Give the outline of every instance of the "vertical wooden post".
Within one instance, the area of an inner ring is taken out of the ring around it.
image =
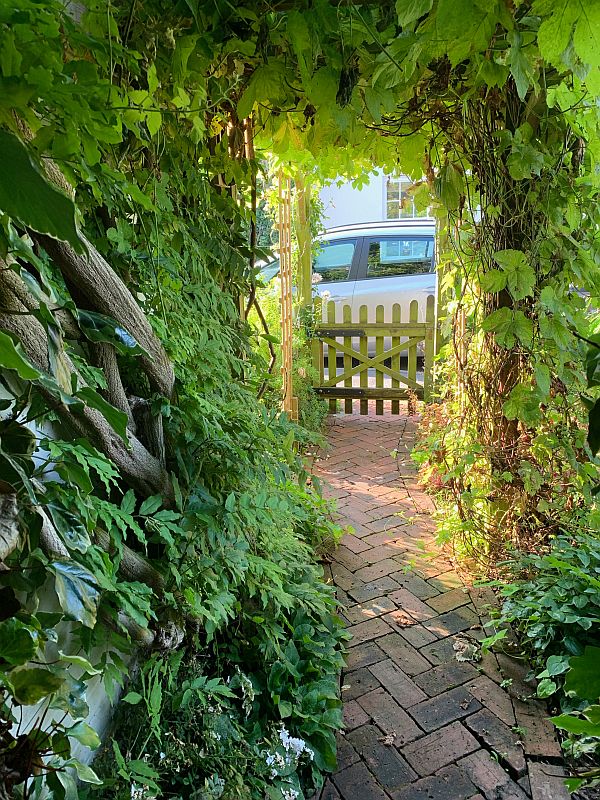
[[[435,299],[433,295],[427,297],[426,316],[426,324],[427,326],[425,334],[424,353],[424,401],[428,403],[431,398],[433,358],[435,350],[434,336],[435,330]]]
[[[337,378],[337,348],[330,344],[328,346],[328,379]],[[335,301],[328,301],[327,306],[327,323],[335,323]],[[329,413],[337,413],[337,400],[333,398],[329,400]],[[338,383],[335,379],[332,385],[335,387]]]
[[[317,337],[313,335],[311,342],[312,364],[316,374],[319,376],[317,385],[322,386],[324,381],[324,351],[323,342]],[[321,320],[323,312],[322,307],[322,299],[317,296],[314,301],[314,316],[315,320]]]
[[[408,367],[407,372],[409,380],[415,383],[417,374],[417,344],[415,343],[408,347]],[[417,299],[411,301],[409,308],[409,322],[412,323],[418,324],[419,312],[419,305]]]
[[[291,192],[290,181],[280,173],[278,181],[278,215],[281,297],[282,365],[281,369],[283,382],[283,410],[293,419],[297,419],[298,410],[297,399],[293,395],[292,350],[292,265],[291,242],[291,207],[290,198]]]
[[[296,196],[295,210],[296,214],[296,233],[298,249],[298,291],[300,308],[308,307],[312,301],[312,243],[310,227],[310,186],[306,185],[303,178],[298,176],[295,178]]]

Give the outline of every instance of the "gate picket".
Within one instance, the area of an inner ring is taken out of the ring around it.
[[[384,373],[380,368],[381,364],[376,367],[376,373],[375,377],[376,383],[376,388],[383,389],[384,383]],[[376,356],[381,356],[384,352],[384,340],[383,336],[376,336],[375,350]],[[380,324],[383,328],[384,318],[384,308],[381,304],[376,307],[376,323]],[[376,415],[383,415],[383,399],[376,399]]]
[[[337,349],[333,344],[329,343],[328,346],[328,380],[337,375]],[[334,301],[329,301],[327,304],[327,319],[328,323],[335,323],[335,305]],[[329,402],[329,413],[336,413],[337,409],[337,400],[333,397]]]
[[[365,336],[360,337],[360,348],[361,358],[366,361],[368,358],[368,338]],[[361,305],[359,311],[359,326],[368,322],[368,309],[366,305]],[[368,371],[364,369],[360,371],[359,376],[360,387],[364,389],[368,388]],[[360,398],[360,415],[368,415],[368,399],[364,398]]]
[[[352,320],[351,313],[351,306],[345,305],[343,308],[343,322],[347,327],[351,327]],[[352,368],[352,356],[348,353],[344,351],[343,364],[343,369],[344,373],[349,373]],[[353,402],[352,398],[346,398],[344,406],[344,410],[346,414],[352,414],[353,408]],[[352,341],[351,337],[344,337],[344,344],[348,350],[352,350]],[[344,387],[352,387],[353,380],[351,376],[345,378],[344,383]]]
[[[392,308],[392,323],[397,324],[401,322],[401,308],[399,304],[394,304]],[[392,357],[391,360],[391,365],[393,371],[400,372],[400,354]],[[391,400],[391,413],[396,415],[400,413],[399,400]],[[400,337],[392,337],[391,343],[393,348],[399,345],[401,341]],[[400,383],[398,379],[392,377],[391,384],[392,388],[399,389]]]

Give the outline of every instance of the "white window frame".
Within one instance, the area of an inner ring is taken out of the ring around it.
[[[429,216],[429,208],[419,213],[416,212],[414,199],[411,199],[410,209],[404,209],[398,204],[398,216],[388,216],[388,188],[391,183],[398,184],[399,188],[399,194],[401,197],[402,187],[404,183],[408,188],[415,182],[405,175],[396,176],[390,175],[383,175],[383,199],[383,219],[387,220],[414,219],[425,218]]]

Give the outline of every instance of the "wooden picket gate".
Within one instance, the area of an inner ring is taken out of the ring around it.
[[[369,414],[368,401],[374,399],[376,415],[384,414],[384,400],[391,400],[391,414],[400,414],[400,400],[408,397],[407,391],[411,390],[420,398],[428,400],[431,390],[435,327],[435,297],[429,296],[426,301],[425,322],[419,322],[419,305],[417,300],[411,301],[409,320],[402,321],[400,304],[392,307],[391,320],[384,320],[384,306],[377,306],[374,320],[368,320],[368,309],[364,305],[359,308],[358,322],[352,322],[351,306],[342,307],[342,322],[336,322],[335,302],[328,302],[324,319],[315,326],[312,344],[313,365],[319,377],[314,386],[316,392],[329,400],[329,410],[333,413],[337,411],[337,400],[344,399],[344,413],[353,413],[353,399],[360,399],[360,414]],[[315,305],[315,319],[320,320],[324,318],[318,301]],[[338,360],[341,356],[343,369],[339,373]]]

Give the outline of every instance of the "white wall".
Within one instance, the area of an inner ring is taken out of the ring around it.
[[[370,181],[360,189],[353,188],[352,183],[347,182],[338,187],[335,183],[324,188],[319,195],[324,207],[324,215],[323,224],[326,229],[339,226],[367,222],[376,222],[385,220],[384,199],[384,176],[382,170],[372,175]]]

